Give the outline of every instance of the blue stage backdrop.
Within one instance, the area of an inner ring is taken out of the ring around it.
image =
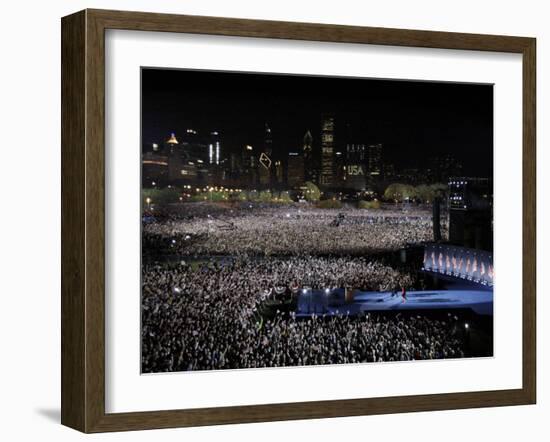
[[[494,280],[494,276],[493,257],[492,252],[461,247],[457,246],[432,243],[425,245],[423,265],[423,270],[464,279],[489,286],[493,286]]]

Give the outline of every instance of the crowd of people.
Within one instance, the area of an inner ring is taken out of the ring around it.
[[[396,250],[410,243],[416,244],[433,240],[433,231],[431,215],[427,210],[411,209],[406,212],[394,210],[374,210],[346,209],[336,225],[332,222],[340,215],[333,210],[314,209],[256,208],[247,206],[205,215],[201,206],[199,214],[191,212],[187,218],[171,219],[144,225],[143,238],[150,250],[161,250],[165,253],[176,253],[180,255],[244,255],[280,256],[329,255],[336,256],[351,255],[360,256],[379,251]],[[447,223],[443,223],[444,237]]]
[[[367,291],[393,291],[400,287],[414,288],[419,282],[417,274],[402,266],[398,268],[371,253],[396,250],[408,244],[429,241],[433,237],[431,215],[428,210],[387,208],[374,210],[347,209],[338,211],[308,207],[279,207],[243,205],[228,207],[205,204],[185,205],[185,211],[156,208],[144,217],[142,245],[142,371],[146,373],[174,371],[269,367],[464,357],[464,345],[461,334],[457,332],[456,319],[441,320],[425,316],[377,315],[368,314],[297,318],[292,311],[277,311],[268,316],[263,313],[265,305],[278,305],[277,294],[286,293],[294,300],[301,288],[321,289],[345,287]]]
[[[316,317],[298,320],[293,314],[276,313],[274,317],[266,319],[260,313],[262,307],[273,295],[273,287],[338,287],[348,284],[373,290],[387,290],[396,285],[413,283],[413,274],[402,273],[378,262],[359,258],[311,258],[303,258],[243,260],[239,259],[219,261],[210,260],[197,264],[152,264],[143,266],[142,319],[142,372],[157,372],[351,363],[463,357],[463,339],[456,326],[457,318],[445,320],[428,318],[424,316],[376,315]]]

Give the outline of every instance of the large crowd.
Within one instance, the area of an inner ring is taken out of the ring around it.
[[[354,257],[351,265],[342,267],[344,258],[334,260],[325,258],[292,258],[245,261],[204,262],[198,265],[150,265],[143,268],[142,323],[142,371],[153,372],[263,367],[462,357],[462,342],[452,321],[433,320],[426,317],[370,316],[351,317],[344,315],[328,318],[297,319],[293,314],[276,314],[274,318],[264,320],[259,312],[263,304],[275,295],[274,287],[339,287],[347,284],[373,290],[389,290],[396,285],[413,284],[414,276],[403,274],[385,265]]]
[[[291,255],[354,255],[361,256],[373,252],[399,249],[410,243],[416,244],[433,240],[432,218],[428,211],[412,210],[405,212],[393,210],[369,210],[349,209],[339,214],[333,210],[314,209],[254,208],[247,206],[219,213],[203,215],[202,207],[193,210],[201,210],[199,215],[193,212],[185,219],[169,219],[162,222],[145,224],[143,232],[144,241],[152,241],[151,250],[163,243],[165,250],[182,255],[233,255],[238,254],[270,256]],[[447,224],[443,222],[443,236],[447,235]],[[338,226],[333,222],[338,219]]]
[[[167,262],[146,258],[142,268],[142,371],[147,373],[173,371],[268,367],[464,357],[463,335],[457,331],[456,318],[439,319],[413,315],[373,315],[296,318],[292,312],[277,311],[269,316],[262,314],[263,307],[282,291],[294,293],[303,286],[315,289],[349,287],[364,290],[389,291],[399,287],[413,287],[418,281],[415,273],[393,267],[379,258],[369,257],[369,251],[394,249],[410,243],[430,240],[432,233],[431,221],[427,213],[397,214],[391,211],[347,211],[337,224],[331,223],[335,217],[334,211],[313,209],[240,208],[222,211],[214,215],[209,211],[144,224],[144,257],[151,251],[169,252],[178,259]]]

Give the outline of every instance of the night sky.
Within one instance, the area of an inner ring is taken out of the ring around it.
[[[182,136],[188,127],[203,133],[219,130],[223,156],[240,151],[247,143],[260,148],[263,141],[265,122],[272,128],[274,155],[283,157],[289,151],[300,149],[305,132],[309,129],[313,136],[315,146],[319,148],[321,114],[331,112],[336,116],[336,145],[346,141],[369,144],[382,143],[384,160],[400,167],[424,167],[429,157],[450,153],[462,163],[464,175],[492,177],[493,149],[493,89],[492,85],[301,76],[156,69],[142,69],[142,141],[144,145],[164,142],[172,131]]]

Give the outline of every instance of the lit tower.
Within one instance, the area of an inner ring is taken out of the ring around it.
[[[245,145],[243,150],[241,159],[242,163],[242,172],[241,176],[242,182],[241,184],[243,187],[250,183],[256,184],[258,181],[258,159],[255,154],[253,146],[249,145]]]
[[[369,145],[368,152],[368,171],[371,184],[381,179],[382,169],[382,144],[380,143]]]
[[[273,184],[276,178],[276,174],[275,167],[272,167],[273,165],[272,157],[273,145],[271,129],[266,122],[265,126],[264,141],[263,148],[259,158],[259,178],[260,184],[265,186]]]
[[[304,136],[303,141],[303,149],[304,171],[304,176],[305,180],[312,180],[313,176],[312,172],[313,148],[313,138],[311,133],[308,129]]]
[[[273,149],[273,143],[271,129],[267,123],[265,123],[265,127],[264,148],[264,152],[270,157],[271,157]]]
[[[214,164],[219,165],[220,161],[221,149],[219,136],[219,132],[215,131],[210,133],[211,137],[211,140],[209,144],[209,153],[208,157],[209,161],[209,164]]]
[[[165,143],[165,150],[168,154],[168,177],[169,183],[174,184],[182,178],[181,170],[183,170],[184,163],[181,149],[178,146],[179,142],[174,133],[171,133],[170,137]]]
[[[167,149],[167,150],[170,154],[174,154],[176,150],[176,147],[179,143],[175,135],[175,133],[171,133],[170,138],[166,141]]]
[[[320,184],[324,186],[330,186],[334,184],[334,151],[335,141],[334,137],[335,131],[335,119],[333,114],[325,114],[322,116],[321,129],[321,169]]]

